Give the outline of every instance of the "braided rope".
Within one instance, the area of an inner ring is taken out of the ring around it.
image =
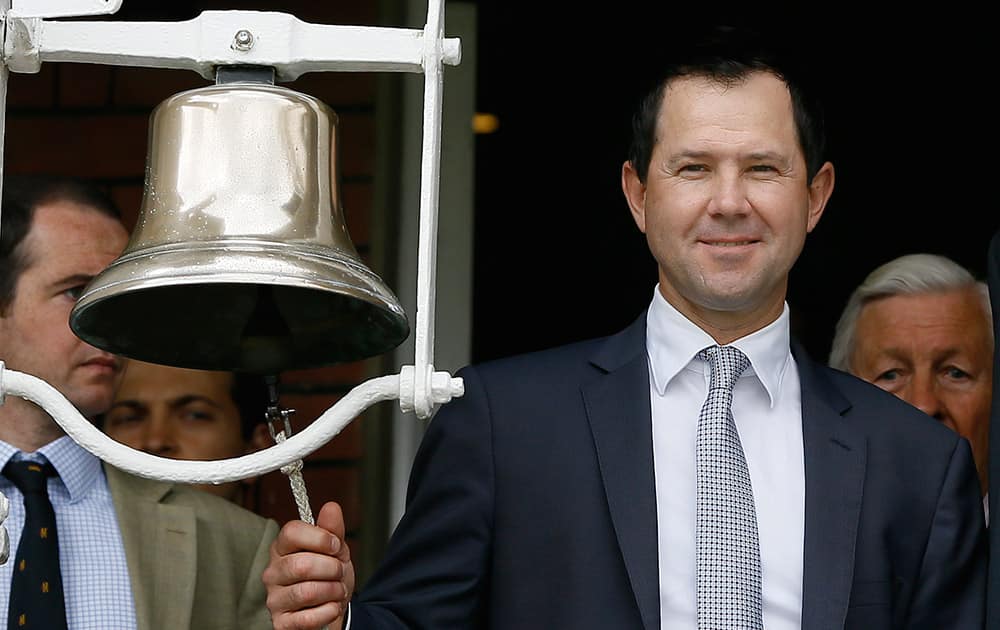
[[[302,473],[303,465],[303,459],[298,459],[280,468],[282,473],[288,476],[293,495],[298,511],[301,520],[311,525],[315,524],[311,508],[309,502],[304,480]],[[279,444],[285,441],[285,431],[278,431],[274,437],[275,441]],[[328,626],[324,626],[321,630],[328,630]]]
[[[306,489],[304,479],[302,474],[303,464],[303,460],[299,459],[292,462],[280,468],[282,473],[288,476],[293,495],[298,511],[301,520],[311,525],[315,524]],[[279,444],[285,441],[285,431],[278,431],[275,435],[275,441]]]

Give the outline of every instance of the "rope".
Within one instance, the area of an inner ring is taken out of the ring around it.
[[[293,495],[298,511],[300,520],[301,520],[311,525],[315,524],[306,489],[304,479],[301,472],[303,468],[303,460],[299,459],[292,462],[280,468],[282,473],[288,476]],[[285,431],[278,431],[275,435],[275,441],[279,444],[285,441]]]
[[[315,524],[311,508],[309,502],[304,480],[302,473],[303,465],[303,460],[299,459],[281,467],[280,471],[288,477],[300,519],[301,520],[311,525]],[[278,445],[286,440],[285,433],[283,430],[275,433],[274,438]],[[320,630],[328,630],[329,626],[325,626]]]

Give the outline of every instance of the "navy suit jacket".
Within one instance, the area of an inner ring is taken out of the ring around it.
[[[645,321],[645,315],[616,336],[463,369],[466,395],[444,406],[430,425],[412,470],[406,513],[391,540],[384,562],[351,607],[352,630],[411,628],[439,630],[473,628],[561,630],[614,629],[660,630],[657,535]],[[802,626],[805,630],[976,629],[983,626],[987,552],[980,492],[968,443],[916,409],[862,381],[816,364],[796,349],[801,382],[806,494]]]

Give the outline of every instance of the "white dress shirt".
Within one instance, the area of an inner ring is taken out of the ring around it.
[[[136,619],[126,558],[113,502],[100,460],[65,436],[30,454],[24,454],[0,440],[0,469],[11,459],[48,460],[60,476],[48,479],[48,493],[55,513],[59,540],[59,562],[63,580],[68,630],[135,630]],[[0,567],[0,626],[6,627],[10,587],[15,555],[25,517],[22,493],[8,480],[0,474],[0,489],[10,500],[10,515],[5,523],[10,537],[10,560]]]
[[[797,368],[790,351],[787,303],[780,317],[766,327],[731,343],[749,358],[751,365],[734,386],[733,414],[749,468],[758,525],[763,584],[763,623],[766,630],[798,630],[801,624],[805,490],[800,385]],[[708,364],[697,357],[699,351],[717,342],[665,301],[657,287],[647,318],[647,350],[650,369],[650,391],[657,511],[661,630],[691,630],[696,628],[696,434],[700,410],[707,397],[710,374]]]

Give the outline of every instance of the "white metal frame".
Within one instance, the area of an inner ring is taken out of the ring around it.
[[[329,441],[365,409],[380,401],[398,399],[400,408],[426,420],[438,406],[464,393],[463,380],[434,369],[434,319],[443,78],[442,64],[457,65],[460,59],[460,40],[444,37],[443,0],[429,0],[427,20],[424,29],[315,25],[278,12],[210,11],[185,22],[51,21],[47,18],[114,13],[123,0],[0,0],[3,52],[0,62],[0,151],[6,110],[7,72],[37,72],[43,62],[75,62],[194,70],[209,78],[217,65],[247,64],[272,66],[280,80],[290,80],[310,71],[372,71],[424,73],[424,94],[414,364],[403,366],[399,374],[374,378],[357,386],[300,433],[268,449],[237,458],[212,461],[179,461],[146,454],[114,441],[91,424],[58,391],[36,376],[5,369],[0,356],[0,405],[5,395],[17,395],[38,404],[79,444],[104,461],[139,476],[181,483],[222,483],[270,472],[307,456]],[[0,493],[0,524],[3,520],[3,497]]]

